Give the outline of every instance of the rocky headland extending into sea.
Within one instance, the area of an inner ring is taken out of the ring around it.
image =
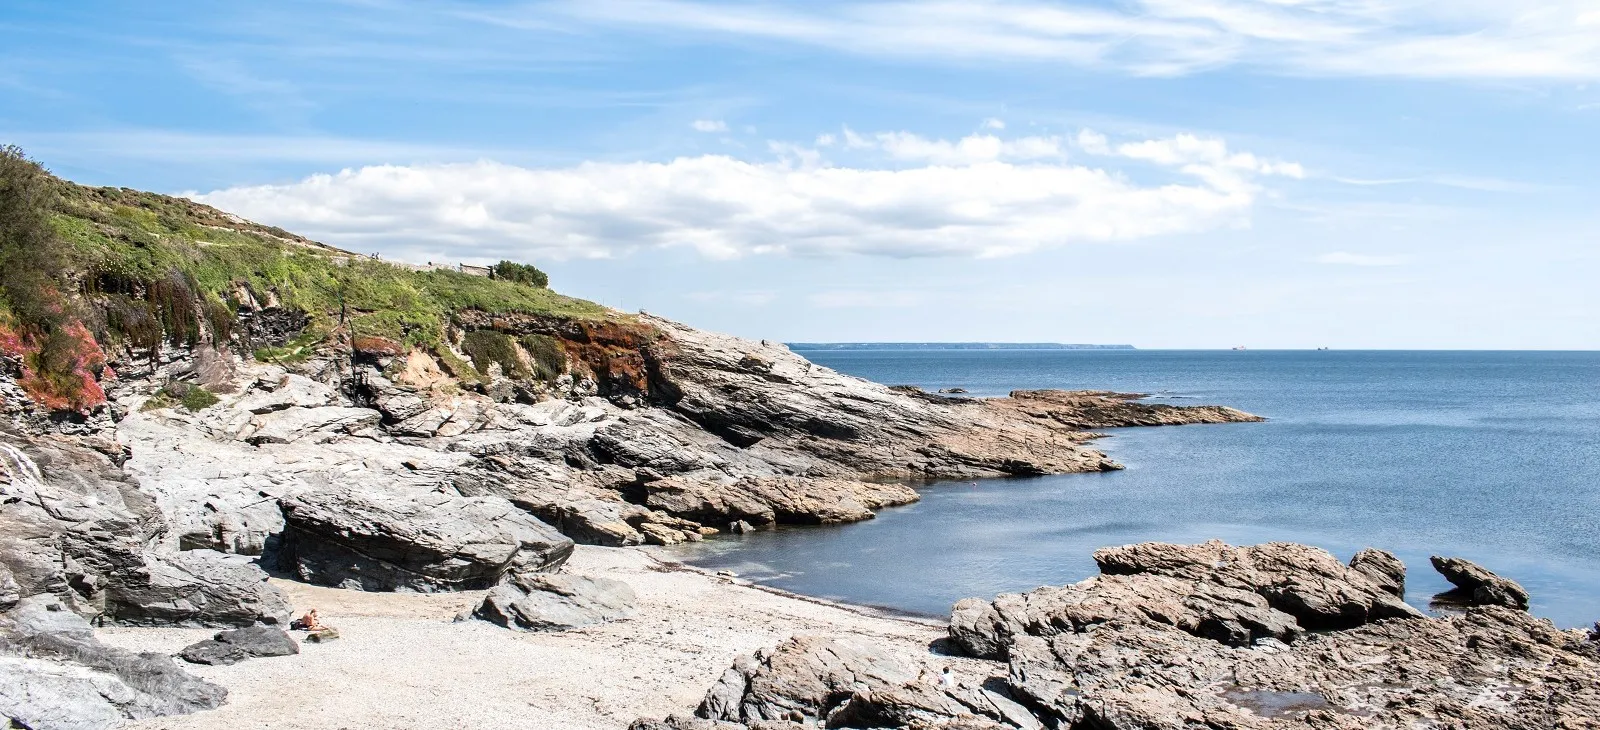
[[[1077,584],[958,603],[948,623],[889,616],[797,597],[659,561],[649,547],[768,528],[870,520],[878,509],[914,502],[924,481],[1082,472],[1119,468],[1090,444],[1099,428],[1253,421],[1257,417],[1220,406],[1174,407],[1110,392],[1019,391],[1004,399],[966,399],[874,384],[814,365],[781,345],[707,333],[658,317],[609,311],[523,284],[387,267],[184,201],[117,190],[69,188],[57,223],[95,263],[55,278],[75,319],[34,328],[18,313],[0,322],[0,714],[17,727],[596,727],[681,728],[789,727],[1120,728],[1595,727],[1600,642],[1529,616],[1521,587],[1468,562],[1440,557],[1435,566],[1461,588],[1461,612],[1429,618],[1403,602],[1405,567],[1382,550],[1364,551],[1347,564],[1309,546],[1148,545],[1097,552],[1102,575]],[[74,348],[64,367],[45,356],[64,341]],[[435,297],[438,307],[390,311],[418,298]],[[310,294],[320,280],[338,297]]]

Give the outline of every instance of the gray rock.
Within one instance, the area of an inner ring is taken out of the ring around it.
[[[954,643],[970,656],[1005,660],[1010,645],[1021,635],[1048,636],[1064,633],[1081,633],[1101,624],[1141,622],[1171,626],[1184,632],[1231,646],[1248,646],[1264,637],[1292,643],[1304,633],[1294,617],[1272,608],[1260,594],[1245,589],[1162,576],[1136,576],[1104,575],[1064,587],[1046,587],[1024,594],[1004,594],[989,602],[969,598],[955,604],[949,630]]]
[[[758,721],[789,721],[814,722],[824,719],[841,704],[857,693],[883,691],[915,680],[919,673],[916,668],[879,650],[850,641],[818,636],[794,637],[774,649],[758,651],[754,656],[740,658],[707,693],[696,714],[707,719],[748,724]]]
[[[8,611],[21,600],[21,590],[9,568],[4,564],[0,562],[0,611]]]
[[[1523,610],[1529,607],[1529,595],[1518,583],[1498,575],[1473,562],[1460,558],[1432,556],[1430,560],[1434,568],[1459,590],[1468,600],[1471,605],[1487,606],[1491,605]]]
[[[236,630],[220,632],[211,639],[192,644],[182,650],[179,655],[184,660],[193,663],[213,665],[229,665],[254,657],[286,656],[299,653],[299,648],[289,634],[280,628],[269,626],[255,626]]]
[[[1289,543],[1273,543],[1237,548],[1215,540],[1197,545],[1149,543],[1101,549],[1093,555],[1104,574],[1161,575],[1257,592],[1275,609],[1294,616],[1303,627],[1314,630],[1348,628],[1385,618],[1420,618],[1422,614],[1361,571],[1342,564],[1330,553],[1313,547]]]
[[[27,448],[10,447],[37,465],[37,478],[19,480],[9,477],[5,489],[23,498],[0,506],[0,561],[20,596],[50,593],[80,613],[123,623],[210,626],[234,626],[287,618],[288,606],[279,593],[266,582],[267,575],[245,559],[231,558],[209,551],[174,553],[148,549],[164,525],[157,507],[119,467],[120,448],[108,442],[79,439],[24,439],[17,435],[7,439]]]
[[[1406,567],[1400,559],[1389,551],[1373,548],[1365,548],[1354,555],[1349,563],[1350,567],[1364,574],[1386,591],[1398,597],[1403,597],[1405,592]]]
[[[555,570],[570,556],[574,543],[553,528],[497,497],[485,496],[467,498],[439,491],[416,494],[335,489],[281,501],[286,524],[281,551],[282,567],[306,582],[362,590],[432,592],[490,588],[508,572]]]
[[[206,550],[192,550],[169,555],[146,553],[144,567],[118,577],[107,590],[107,618],[121,624],[199,626],[249,626],[261,621],[282,625],[287,623],[291,609],[285,597],[268,582],[268,575],[249,558]]]
[[[985,730],[1014,727],[1038,730],[1041,726],[1022,706],[995,692],[951,682],[947,685],[916,662],[854,641],[821,636],[800,636],[754,655],[739,658],[710,689],[697,710],[698,717],[713,723],[737,723],[748,728],[780,727],[793,723],[804,726],[879,728],[904,727]],[[680,718],[668,718],[660,728],[713,728],[721,725],[697,725]]]
[[[863,482],[839,479],[778,477],[749,477],[735,480],[674,476],[646,483],[647,506],[673,516],[705,524],[726,525],[740,521],[756,525],[787,524],[830,524],[854,522],[874,518],[876,509],[913,503],[921,497],[913,490],[901,484]]]
[[[256,417],[249,427],[240,434],[241,438],[251,444],[285,444],[308,440],[312,442],[325,441],[378,424],[383,414],[375,410],[334,406],[311,408],[295,408],[267,413]]]
[[[551,574],[525,573],[511,576],[506,583],[494,588],[474,612],[473,616],[513,629],[527,631],[562,631],[574,628],[634,617],[637,598],[630,586],[618,580],[557,573]]]
[[[13,727],[44,729],[95,730],[120,726],[125,720],[182,714],[219,707],[227,696],[226,690],[185,673],[171,658],[157,654],[135,654],[97,642],[88,623],[55,597],[42,595],[22,599],[14,609],[0,616],[0,717],[11,721]]]
[[[649,509],[615,500],[595,499],[583,499],[556,508],[560,516],[559,526],[561,531],[578,543],[615,547],[642,545],[645,537],[634,527],[649,516]]]

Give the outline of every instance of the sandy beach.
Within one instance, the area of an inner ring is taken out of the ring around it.
[[[297,656],[256,659],[231,666],[184,665],[192,672],[229,689],[228,703],[215,711],[140,721],[128,727],[153,729],[236,730],[243,728],[623,728],[637,718],[691,712],[707,689],[738,656],[803,633],[852,637],[924,658],[930,667],[953,666],[959,675],[982,679],[992,666],[987,662],[932,655],[928,645],[946,635],[943,623],[788,595],[662,560],[647,549],[579,546],[567,568],[572,573],[609,576],[629,583],[639,595],[639,615],[635,619],[561,633],[519,633],[478,620],[454,620],[481,599],[482,592],[443,594],[362,593],[275,580],[299,612],[312,608],[342,636],[327,644],[303,643]],[[215,632],[205,629],[107,627],[99,632],[102,641],[132,650],[172,653]]]

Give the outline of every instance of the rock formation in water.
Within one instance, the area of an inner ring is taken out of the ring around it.
[[[1199,545],[1142,544],[1098,551],[1103,574],[1077,584],[958,603],[951,617],[950,639],[962,652],[993,661],[991,673],[955,679],[927,669],[940,656],[910,656],[827,637],[802,637],[737,661],[707,693],[695,715],[636,722],[633,730],[727,730],[776,727],[1047,728],[1078,730],[1352,730],[1371,728],[1547,729],[1600,727],[1600,624],[1595,631],[1563,631],[1522,611],[1493,605],[1432,619],[1394,600],[1391,586],[1404,567],[1390,554],[1363,550],[1348,568],[1317,548],[1279,543],[1240,548],[1212,542]],[[1477,567],[1474,585],[1496,585],[1503,579]],[[1463,572],[1459,564],[1439,561],[1447,577]]]

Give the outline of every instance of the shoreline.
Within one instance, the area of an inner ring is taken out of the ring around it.
[[[326,644],[301,643],[299,655],[254,659],[230,666],[183,665],[187,671],[228,688],[229,701],[216,710],[129,722],[128,728],[175,730],[235,730],[271,721],[274,728],[334,729],[351,727],[548,728],[623,729],[639,717],[691,714],[712,683],[739,657],[799,635],[820,634],[862,640],[936,669],[949,665],[957,675],[980,682],[997,669],[990,661],[934,654],[931,647],[947,637],[946,621],[891,614],[886,610],[797,594],[669,560],[658,549],[579,546],[567,568],[574,574],[615,578],[626,582],[640,595],[637,618],[558,633],[520,633],[477,620],[455,620],[479,601],[485,591],[435,594],[377,593],[326,588],[279,579],[271,581],[287,594],[297,613],[315,607],[324,621],[340,630],[341,638]],[[174,654],[188,644],[210,637],[216,630],[110,626],[95,631],[103,642],[130,650]]]

